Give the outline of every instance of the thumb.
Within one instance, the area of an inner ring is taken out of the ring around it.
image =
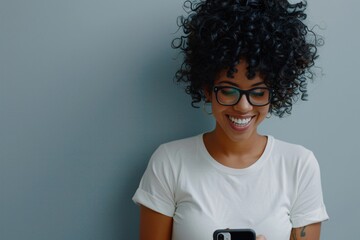
[[[265,236],[261,235],[258,235],[256,238],[256,240],[266,240]]]

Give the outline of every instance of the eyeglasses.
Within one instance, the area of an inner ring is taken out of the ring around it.
[[[269,88],[265,87],[258,87],[247,90],[242,90],[236,87],[228,86],[214,86],[213,90],[216,96],[216,99],[218,103],[224,106],[232,106],[237,104],[240,100],[243,95],[245,95],[249,103],[254,106],[264,106],[269,104],[271,100],[272,96],[272,92]]]

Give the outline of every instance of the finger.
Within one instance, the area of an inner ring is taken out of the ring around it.
[[[261,235],[258,235],[256,238],[256,240],[266,240],[265,236]]]

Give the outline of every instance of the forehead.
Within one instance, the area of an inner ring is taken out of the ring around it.
[[[214,84],[229,84],[234,85],[240,88],[248,88],[254,85],[259,85],[260,83],[264,83],[264,79],[257,73],[254,78],[250,79],[247,76],[247,63],[244,61],[242,61],[235,67],[237,71],[233,74],[233,77],[228,77],[228,69],[223,69],[225,70],[220,71],[217,77],[214,82]]]

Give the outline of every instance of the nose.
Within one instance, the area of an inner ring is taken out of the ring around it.
[[[239,112],[245,113],[251,111],[253,107],[249,102],[245,94],[243,94],[240,99],[238,103],[235,106],[234,104],[234,109]]]

